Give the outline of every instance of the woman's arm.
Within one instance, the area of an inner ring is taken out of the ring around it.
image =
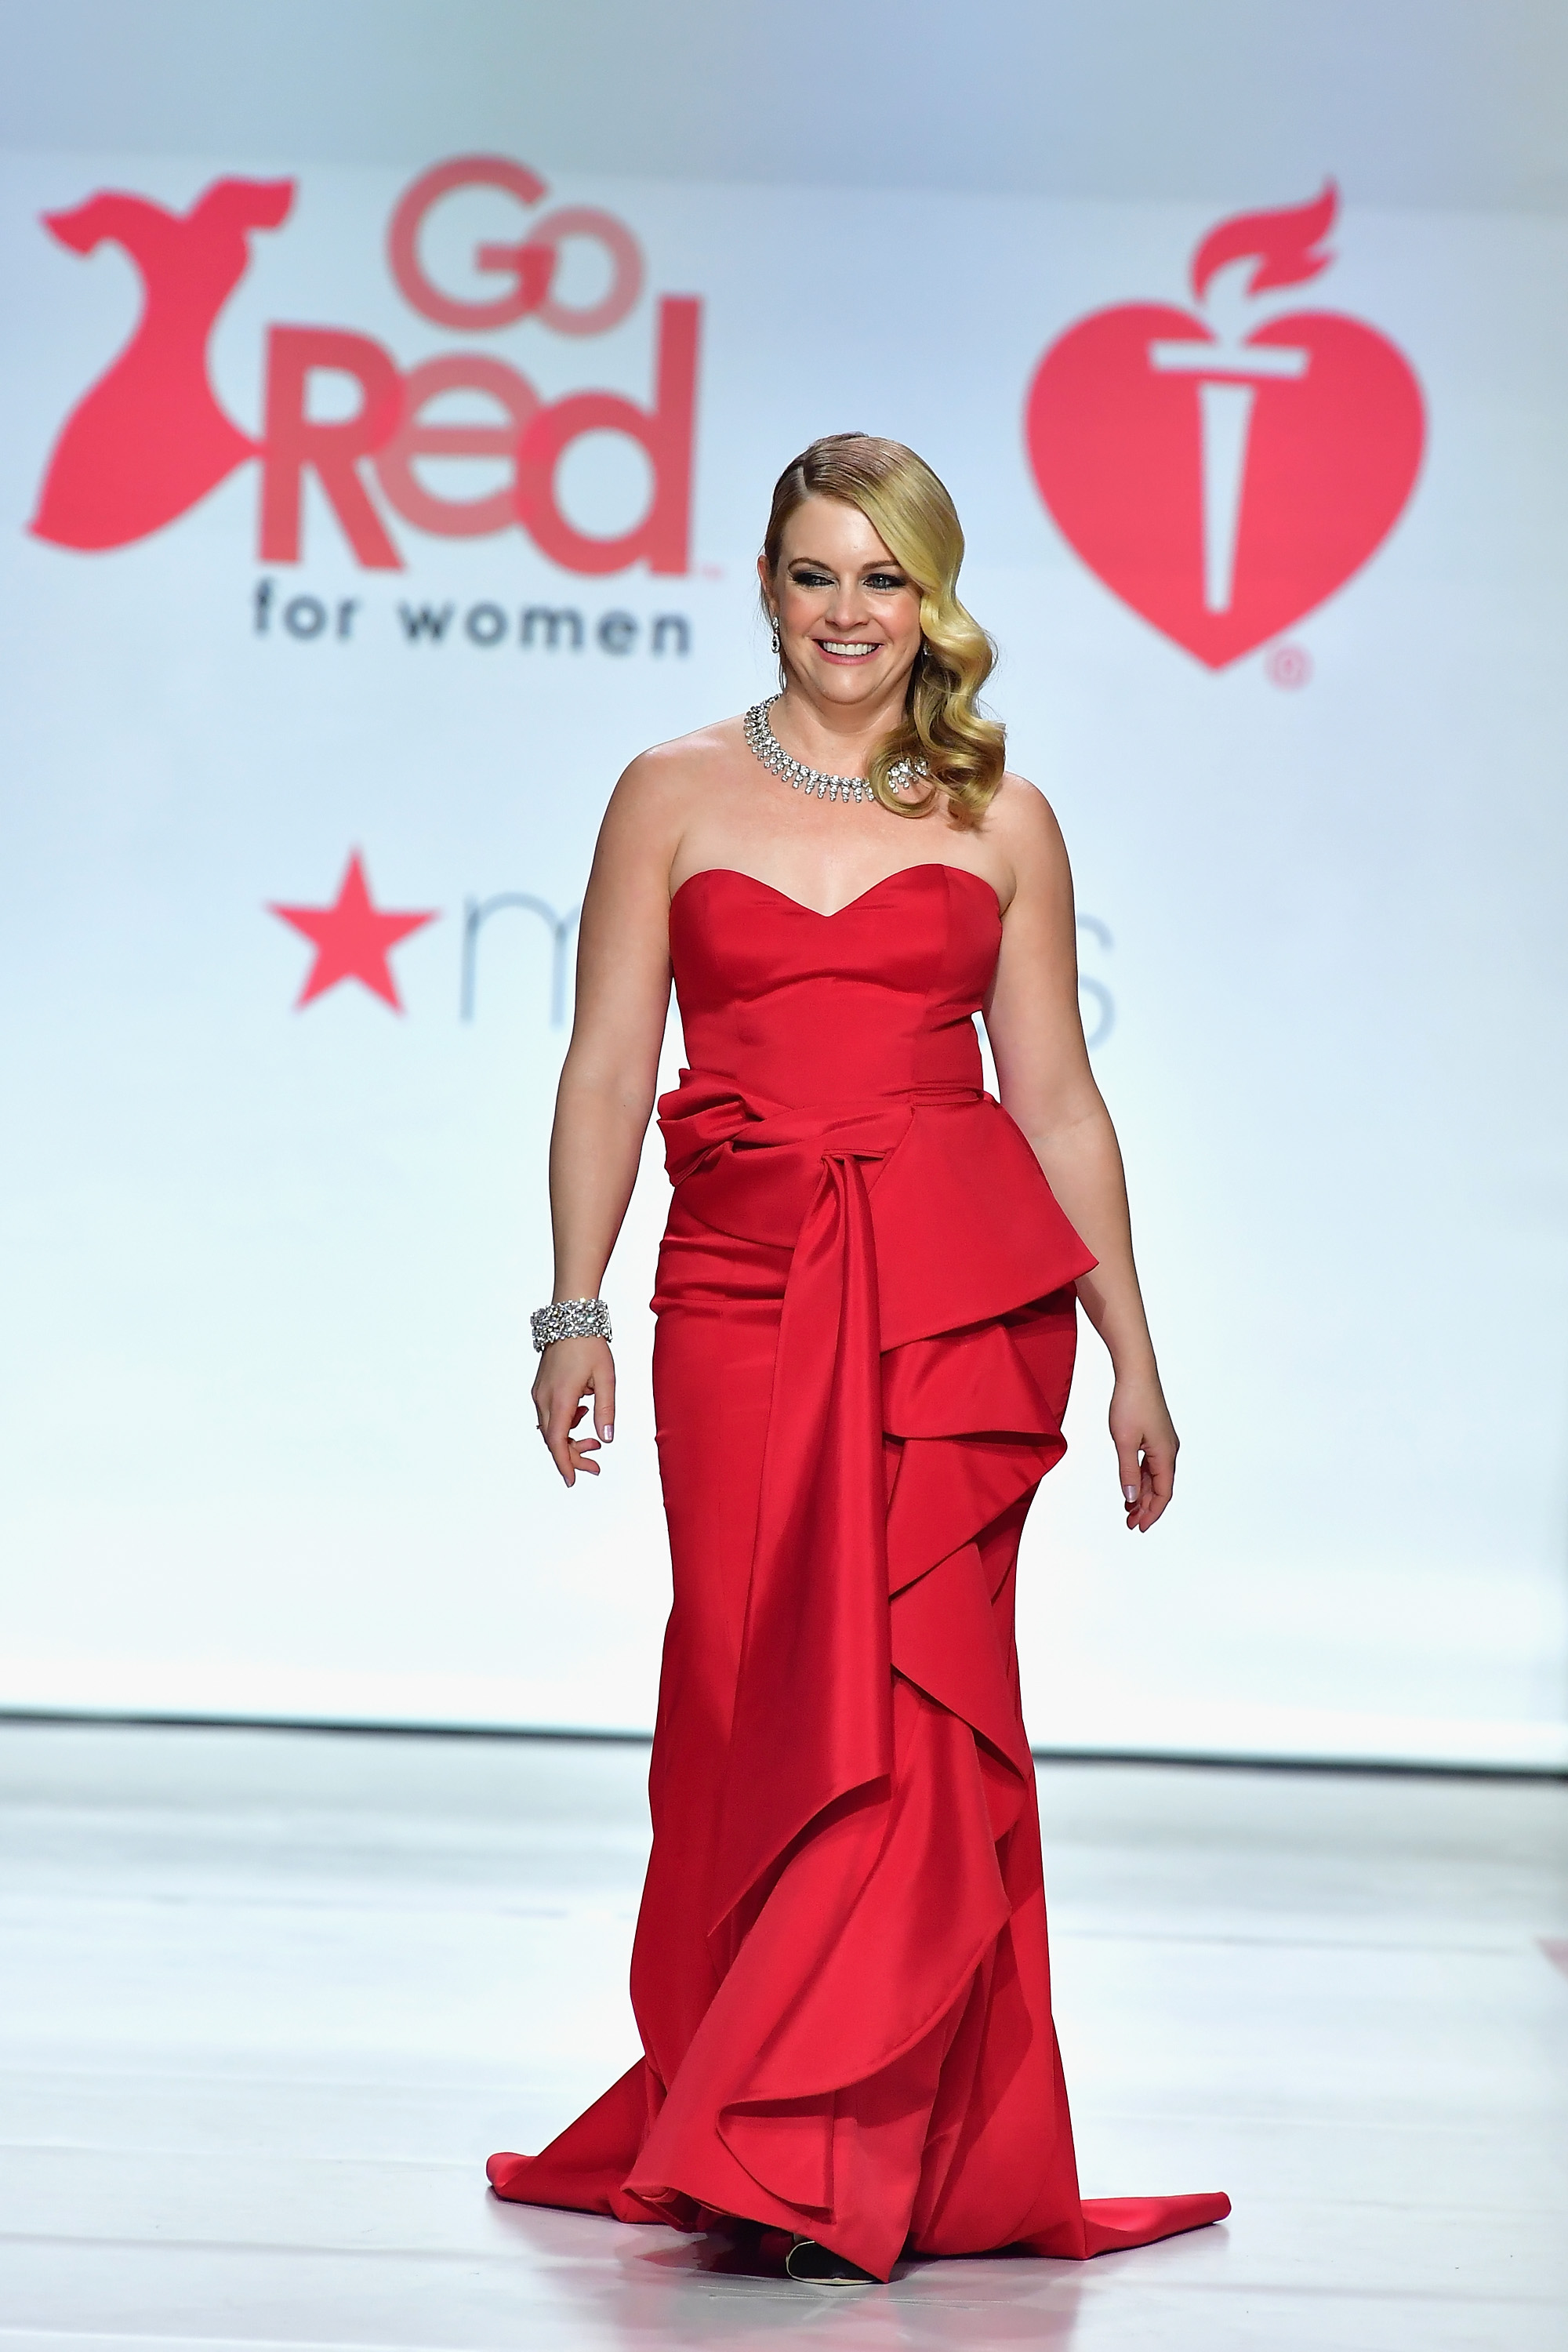
[[[1005,917],[1002,951],[985,1016],[1005,1106],[1030,1143],[1057,1200],[1099,1263],[1077,1286],[1079,1297],[1110,1355],[1116,1381],[1110,1415],[1129,1528],[1147,1531],[1171,1501],[1178,1442],[1163,1393],[1136,1274],[1122,1163],[1115,1132],[1090,1068],[1079,1010],[1076,929],[1071,875],[1061,835],[1049,806],[1033,787],[1009,776],[996,807],[998,835],[1013,863],[1017,885]]]
[[[669,993],[668,874],[680,829],[678,789],[666,755],[655,752],[635,761],[616,788],[604,820],[584,901],[578,940],[575,1010],[572,1036],[560,1079],[550,1150],[550,1195],[554,1244],[554,1298],[595,1297],[631,1195],[652,1106]],[[603,1339],[568,1339],[544,1349],[532,1391],[541,1433],[567,1486],[580,1471],[599,1474],[592,1455],[614,1435],[615,1370],[609,1344]],[[591,1395],[595,1435],[574,1435]]]

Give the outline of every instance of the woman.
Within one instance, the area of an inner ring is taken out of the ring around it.
[[[955,2254],[1008,2246],[1079,2258],[1223,2218],[1224,2196],[1081,2201],[1053,2028],[1034,1774],[1020,1710],[1013,1626],[1016,1546],[1036,1486],[1060,1454],[1079,1299],[1115,1363],[1111,1422],[1128,1528],[1147,1532],[1170,1503],[1177,1446],[1139,1298],[1119,1150],[1082,1044],[1069,866],[1047,802],[1004,766],[1004,731],[975,709],[993,648],[954,594],[963,539],[943,485],[900,444],[849,434],[818,440],[780,477],[758,572],[784,688],[772,703],[636,759],[609,802],[583,912],[575,1024],[561,1082],[551,1155],[556,1304],[535,1318],[539,1429],[568,1487],[613,1438],[615,1376],[599,1285],[638,1169],[673,971],[691,1066],[658,1107],[675,1192],[658,1272],[654,1390],[675,1579],[650,1777],[654,1837],[631,1980],[647,2057],[539,2157],[490,2159],[501,2196],[696,2229],[738,2221],[788,2232],[790,2274],[825,2282],[887,2278],[900,2253]],[[974,1012],[984,1010],[1005,1108],[983,1093]]]

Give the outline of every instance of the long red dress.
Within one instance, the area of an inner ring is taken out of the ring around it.
[[[674,1197],[658,1274],[654,1396],[675,1580],[649,1781],[655,1837],[634,1950],[631,1988],[646,2057],[537,2157],[494,2156],[489,2176],[500,2196],[692,2230],[722,2214],[802,2232],[885,2278],[901,2252],[952,2255],[1014,2246],[1069,2258],[1140,2243],[1224,2217],[1224,2195],[1081,2200],[1054,2028],[1034,1772],[1021,1713],[1013,1620],[1017,1540],[1037,1483],[1058,1458],[1076,1339],[1075,1278],[1093,1265],[1014,1121],[984,1093],[973,1017],[994,971],[1002,930],[994,891],[968,871],[931,863],[898,872],[828,919],[729,868],[700,872],[674,894],[670,948],[690,1067],[658,1106]]]

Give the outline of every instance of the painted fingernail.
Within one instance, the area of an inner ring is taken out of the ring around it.
[[[1125,1500],[1130,1507],[1136,1500],[1139,1490],[1134,1485],[1125,1485],[1122,1489]]]
[[[608,1443],[613,1441],[614,1433],[613,1424],[605,1423],[603,1432],[604,1442]]]

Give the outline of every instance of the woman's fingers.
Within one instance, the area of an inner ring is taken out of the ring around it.
[[[598,1440],[605,1444],[613,1442],[616,1399],[616,1375],[613,1359],[606,1349],[605,1363],[595,1373],[593,1383],[594,1422]]]
[[[559,1397],[552,1401],[542,1426],[542,1432],[548,1450],[565,1484],[570,1487],[574,1483],[576,1466],[572,1439],[573,1409],[569,1399]]]
[[[574,1397],[568,1390],[554,1399],[544,1433],[546,1444],[568,1487],[573,1485],[577,1472],[585,1471],[597,1475],[597,1466],[587,1457],[597,1446],[596,1439],[577,1437],[576,1430],[586,1408],[581,1399]]]
[[[531,1393],[540,1433],[564,1484],[570,1488],[580,1472],[599,1475],[599,1465],[592,1458],[613,1432],[615,1381],[613,1360],[604,1341],[557,1341],[545,1350]],[[578,1436],[576,1431],[589,1407],[585,1400],[593,1401],[595,1434]]]
[[[1122,1502],[1129,1531],[1148,1532],[1171,1502],[1179,1441],[1157,1387],[1150,1396],[1119,1390],[1113,1398],[1110,1426],[1117,1454]]]
[[[1173,1488],[1174,1458],[1172,1453],[1156,1445],[1150,1445],[1144,1449],[1141,1486],[1137,1512],[1128,1522],[1145,1533],[1159,1518],[1171,1500]]]
[[[576,1433],[577,1426],[587,1409],[586,1403],[579,1399],[572,1414],[568,1435],[568,1442],[574,1469],[595,1475],[599,1475],[599,1465],[590,1457],[598,1451],[600,1441],[596,1436],[589,1435],[579,1437]]]
[[[532,1391],[539,1432],[553,1463],[568,1487],[573,1484],[576,1465],[574,1460],[572,1433],[578,1407],[569,1390],[561,1388],[542,1365]]]
[[[1143,1467],[1137,1441],[1118,1436],[1116,1443],[1123,1507],[1127,1514],[1129,1528],[1132,1527],[1142,1505],[1143,1491]]]
[[[1147,1533],[1170,1504],[1173,1491],[1176,1444],[1173,1437],[1147,1439],[1141,1447],[1139,1490],[1135,1498],[1128,1503],[1128,1527]]]

